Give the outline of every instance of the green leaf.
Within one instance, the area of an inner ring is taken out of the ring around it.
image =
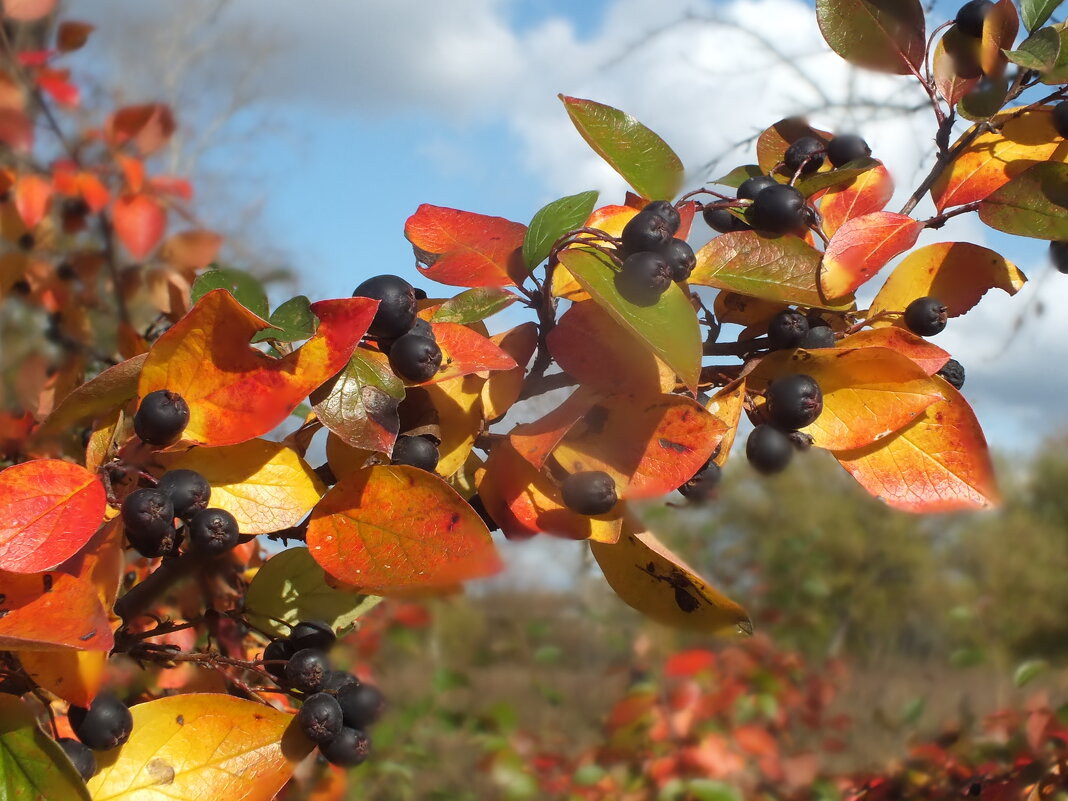
[[[835,186],[848,183],[860,175],[880,165],[880,161],[870,158],[862,158],[846,164],[839,168],[824,172],[819,172],[806,177],[802,177],[796,182],[796,187],[804,196],[809,197],[819,191]]]
[[[688,797],[698,801],[743,801],[740,791],[730,785],[720,781],[708,779],[692,779],[687,783]]]
[[[1055,64],[1041,76],[1041,83],[1049,85],[1068,83],[1068,25],[1062,23],[1058,25],[1052,26],[1057,33],[1060,41],[1059,52]]]
[[[1006,57],[1015,64],[1040,72],[1050,71],[1057,63],[1061,48],[1061,40],[1056,30],[1050,27],[1039,30],[1022,43],[1018,50],[1004,50]]]
[[[15,801],[91,801],[85,784],[59,745],[40,730],[32,713],[16,696],[0,695],[0,799]]]
[[[334,589],[327,584],[325,572],[315,561],[306,547],[296,547],[274,554],[257,572],[249,586],[246,597],[246,611],[253,623],[263,629],[282,635],[288,634],[289,628],[274,621],[278,619],[294,624],[302,620],[320,620],[329,624],[336,632],[346,630],[381,601],[381,597],[353,593]]]
[[[508,307],[518,299],[517,295],[500,287],[477,287],[462,292],[441,305],[432,317],[432,322],[467,324],[482,320]]]
[[[919,0],[817,0],[816,7],[818,24],[824,37],[832,49],[850,63],[873,70],[898,74],[911,74],[914,68],[919,69],[923,63],[926,41],[924,12]]]
[[[761,176],[765,174],[762,170],[759,165],[743,165],[733,169],[727,174],[713,181],[713,183],[733,188],[737,188],[746,180],[753,177]]]
[[[660,137],[631,116],[615,108],[588,100],[559,95],[574,125],[585,140],[605,161],[623,177],[638,194],[650,200],[673,200],[680,188],[684,177],[684,168],[680,159]]]
[[[582,787],[590,787],[596,784],[604,778],[606,774],[605,769],[596,763],[588,763],[578,768],[574,773],[572,778],[575,785]]]
[[[1017,687],[1022,687],[1029,683],[1046,670],[1049,666],[1048,661],[1041,659],[1023,661],[1019,664],[1015,670],[1013,679],[1014,683]]]
[[[1063,0],[1021,0],[1020,3],[1022,19],[1027,30],[1033,32],[1045,23]]]
[[[598,191],[589,191],[560,198],[546,205],[535,214],[526,232],[522,248],[523,256],[528,268],[532,269],[548,257],[553,244],[564,234],[582,226],[594,209],[598,195]]]
[[[615,269],[604,254],[588,249],[568,249],[560,254],[560,261],[597,303],[603,307],[614,319],[648,345],[654,354],[672,368],[688,387],[695,390],[700,371],[701,353],[701,337],[696,315],[685,292],[676,284],[672,284],[653,307],[639,307],[623,298],[615,287]]]
[[[965,94],[957,105],[957,111],[963,117],[974,122],[985,120],[996,114],[1004,105],[1008,90],[1008,82],[1003,79],[993,79],[983,78],[972,90]]]
[[[299,295],[278,306],[268,320],[276,328],[262,330],[253,337],[252,342],[271,340],[282,342],[294,342],[307,339],[314,335],[318,322],[314,314],[310,309],[310,301],[307,296]]]
[[[976,666],[984,662],[986,657],[984,653],[981,649],[969,646],[954,650],[950,655],[949,660],[952,667],[959,668],[964,668]]]
[[[992,228],[1006,233],[1045,240],[1068,240],[1068,164],[1045,162],[1032,166],[990,195],[979,206],[979,218]]]
[[[357,349],[344,369],[312,393],[310,401],[321,422],[349,446],[389,454],[399,432],[398,406],[405,395],[404,385],[391,371],[384,357],[363,349]]]
[[[267,296],[258,279],[243,270],[227,267],[213,267],[197,276],[191,288],[191,301],[195,304],[202,296],[215,289],[226,289],[245,307],[260,317],[266,319],[269,312]]]
[[[915,697],[906,704],[901,715],[901,723],[908,726],[916,725],[925,711],[925,700],[921,697]]]

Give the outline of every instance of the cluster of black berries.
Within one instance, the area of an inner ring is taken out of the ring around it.
[[[902,319],[910,331],[921,336],[932,336],[936,335],[945,329],[948,319],[948,308],[936,298],[929,296],[924,296],[911,302],[904,311]]]
[[[770,347],[776,350],[794,348],[816,349],[834,347],[836,340],[834,332],[824,319],[814,314],[807,316],[794,309],[786,309],[776,314],[769,323],[767,332]]]
[[[381,716],[385,707],[385,698],[374,685],[359,682],[351,673],[331,669],[328,652],[335,640],[335,634],[327,624],[317,621],[302,621],[293,627],[288,637],[274,640],[266,648],[263,655],[265,669],[287,687],[304,695],[303,704],[297,716],[297,721],[305,735],[319,746],[320,753],[332,764],[348,767],[359,765],[369,757],[372,742],[366,732]]]
[[[442,353],[429,322],[417,317],[417,301],[421,293],[399,276],[386,274],[373,277],[360,284],[353,293],[353,297],[364,297],[379,300],[379,305],[368,332],[388,356],[390,365],[395,374],[404,380],[416,383],[427,381],[438,372],[442,361]]]
[[[791,460],[795,449],[804,449],[811,445],[811,438],[797,430],[815,422],[823,409],[823,395],[818,383],[811,376],[804,374],[793,374],[773,380],[769,385],[765,394],[767,416],[770,422],[757,425],[746,442],[746,454],[750,463],[760,474],[769,475],[783,471]]]
[[[637,306],[653,306],[674,281],[686,281],[696,264],[695,254],[685,240],[675,237],[681,223],[679,211],[669,201],[655,201],[646,206],[626,224],[622,232],[620,249],[623,259],[621,267],[615,276],[615,285],[621,296]]]
[[[71,705],[68,711],[68,720],[77,738],[58,738],[57,742],[67,755],[83,779],[87,781],[96,773],[97,767],[94,751],[106,751],[121,746],[129,739],[133,726],[133,719],[128,707],[112,693],[101,693],[93,701],[88,709]]]

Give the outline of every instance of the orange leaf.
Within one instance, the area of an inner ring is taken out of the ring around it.
[[[113,219],[116,235],[135,260],[142,261],[154,250],[161,240],[165,232],[167,216],[166,211],[160,203],[152,197],[144,194],[125,195],[115,201]]]
[[[0,570],[28,573],[39,572],[64,562],[86,544],[103,520],[106,504],[105,492],[100,479],[79,465],[57,460],[43,459],[16,464],[0,472],[0,505],[4,510],[0,531]]]
[[[526,367],[534,353],[538,339],[537,325],[532,322],[528,322],[490,338],[494,343],[515,360],[517,366],[509,370],[492,372],[482,388],[482,402],[485,418],[491,421],[503,416],[519,398],[526,372]]]
[[[52,193],[51,183],[43,177],[33,174],[26,174],[17,178],[14,187],[15,206],[20,217],[28,229],[33,229],[47,213]]]
[[[1003,50],[1012,48],[1019,29],[1019,15],[1011,0],[998,0],[990,10],[984,19],[980,53],[980,65],[984,74],[993,78],[1001,76],[1007,64],[1007,59]]]
[[[56,35],[57,48],[62,52],[71,52],[82,48],[86,43],[91,33],[95,30],[95,26],[82,22],[68,20],[61,23],[58,27]]]
[[[313,557],[327,572],[344,582],[379,594],[395,590],[446,585],[492,575],[503,567],[486,526],[472,508],[443,480],[425,471],[407,466],[375,466],[350,474],[331,488],[311,513],[306,542]]]
[[[716,295],[713,307],[716,320],[721,323],[728,323],[744,326],[739,338],[755,337],[766,332],[768,324],[777,313],[787,308],[788,304],[778,301],[770,301],[722,290]]]
[[[727,461],[736,436],[739,423],[745,402],[746,380],[740,379],[719,390],[708,402],[705,408],[719,419],[725,426],[725,432],[719,443],[714,462],[722,467]]]
[[[3,7],[4,15],[11,19],[23,22],[35,21],[52,13],[57,4],[57,0],[3,0]]]
[[[38,87],[54,99],[58,104],[72,108],[77,107],[80,102],[80,93],[78,87],[67,80],[70,71],[64,70],[53,70],[43,69],[35,76]]]
[[[321,322],[316,332],[302,347],[277,360],[247,345],[253,334],[269,325],[240,304],[224,289],[209,291],[192,310],[160,337],[149,353],[139,379],[138,394],[142,397],[157,389],[169,389],[183,395],[190,407],[190,421],[182,437],[200,444],[218,446],[239,443],[268,432],[285,419],[302,400],[346,365],[376,311],[377,302],[362,297],[318,301],[310,306]]]
[[[950,354],[927,340],[903,328],[889,327],[888,328],[866,329],[840,340],[835,347],[849,349],[875,347],[888,348],[905,356],[916,364],[928,375],[933,375],[939,371],[950,358]]]
[[[171,109],[163,104],[145,104],[121,108],[107,120],[106,133],[112,145],[119,146],[131,141],[145,157],[155,152],[165,145],[176,129],[176,123]]]
[[[92,212],[98,213],[107,206],[111,198],[110,192],[100,179],[91,173],[82,172],[77,175],[77,183],[78,191]]]
[[[124,575],[125,565],[124,540],[121,520],[117,517],[104,524],[84,548],[56,569],[60,571],[89,582],[96,588],[101,601],[106,610],[112,610]]]
[[[420,273],[431,279],[447,285],[472,287],[520,284],[526,272],[520,252],[527,226],[501,218],[424,204],[405,223],[405,235],[414,247]]]
[[[144,162],[139,158],[126,155],[119,153],[116,157],[124,176],[128,191],[132,193],[139,193],[144,189],[145,171]]]
[[[223,237],[212,231],[200,229],[181,232],[170,236],[163,244],[161,251],[161,258],[177,268],[198,271],[205,268],[214,261],[223,242]]]
[[[513,370],[517,365],[513,358],[492,341],[467,326],[455,323],[432,323],[433,332],[443,355],[441,368],[438,373],[424,384],[434,384],[461,376],[492,370]]]
[[[24,154],[32,150],[34,139],[34,128],[32,123],[22,110],[10,108],[0,108],[0,142],[18,152]]]
[[[993,467],[985,438],[972,410],[963,397],[951,386],[942,387],[946,400],[933,405],[916,421],[892,436],[864,448],[834,454],[843,466],[868,492],[892,506],[907,511],[929,513],[991,506],[999,502]]]
[[[589,410],[599,397],[597,392],[586,387],[581,386],[565,400],[538,420],[517,425],[509,435],[509,440],[516,451],[534,467],[539,470],[543,467],[551,452],[570,430]]]
[[[58,572],[26,574],[0,572],[0,583],[3,599],[0,603],[0,649],[47,651],[74,649],[81,650],[108,651],[115,645],[107,614],[101,603],[96,590],[89,582]]]
[[[147,179],[147,186],[153,193],[176,197],[187,202],[191,202],[193,198],[193,187],[189,180],[173,176],[155,176]]]
[[[923,229],[923,224],[906,215],[889,212],[875,212],[848,220],[831,239],[824,255],[820,270],[820,288],[827,298],[836,299],[849,295],[875,275],[891,259],[912,247]]]
[[[37,684],[71,704],[85,708],[90,705],[102,686],[108,655],[103,651],[71,651],[49,652],[25,651],[17,653],[20,662],[28,674]]]

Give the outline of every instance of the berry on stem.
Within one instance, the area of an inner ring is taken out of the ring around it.
[[[933,336],[944,330],[947,324],[948,316],[948,311],[945,305],[935,297],[925,296],[912,301],[906,308],[903,315],[903,319],[906,325],[912,332],[922,336]]]
[[[300,621],[290,632],[289,639],[293,646],[294,650],[315,649],[326,651],[336,642],[336,636],[332,628],[325,622],[316,620]]]
[[[810,328],[802,337],[797,347],[808,349],[830,348],[835,346],[836,340],[833,329],[827,325],[812,325],[810,320]]]
[[[284,676],[287,683],[294,688],[306,693],[315,693],[319,691],[326,674],[330,669],[328,657],[323,651],[316,649],[303,649],[295,652],[290,658],[285,667]]]
[[[772,349],[783,349],[797,347],[808,332],[810,328],[807,318],[797,310],[787,309],[777,313],[768,324],[768,335]]]
[[[820,139],[812,136],[803,136],[791,144],[786,151],[784,157],[784,163],[786,168],[792,175],[800,170],[801,174],[810,174],[819,170],[823,163],[826,146]]]
[[[402,379],[415,383],[421,383],[430,379],[438,372],[442,361],[442,351],[434,340],[410,332],[400,337],[389,348],[389,363],[394,372]]]
[[[159,557],[173,550],[176,543],[177,532],[174,525],[175,510],[169,496],[157,488],[143,488],[130,493],[124,500],[121,507],[121,515],[126,536],[131,546],[144,556],[150,558]]]
[[[323,692],[317,692],[306,699],[297,716],[297,721],[305,735],[314,742],[321,744],[328,743],[339,735],[343,727],[343,716],[341,707],[335,697]]]
[[[392,451],[391,463],[397,465],[409,465],[430,472],[434,470],[438,463],[439,457],[438,447],[430,438],[423,436],[409,436],[403,435],[397,438]]]
[[[320,746],[320,753],[332,764],[343,767],[353,767],[360,764],[366,760],[370,753],[371,747],[370,739],[362,731],[345,726],[341,732],[331,741]]]
[[[71,705],[68,711],[68,716],[72,729],[79,740],[93,750],[108,750],[120,746],[128,740],[133,728],[133,720],[129,708],[112,693],[106,692],[97,695],[88,709]]]
[[[670,201],[665,200],[651,201],[641,211],[648,213],[655,214],[663,218],[667,224],[672,236],[678,232],[681,222],[681,217],[679,211]]]
[[[371,336],[389,339],[403,336],[412,326],[416,317],[416,298],[414,289],[407,281],[395,275],[385,274],[367,279],[354,290],[353,297],[365,297],[380,300],[379,305],[368,331]]]
[[[207,508],[195,514],[189,522],[190,548],[192,552],[205,556],[218,556],[234,548],[240,539],[240,533],[237,521],[231,513],[225,510],[216,508]]]
[[[798,231],[806,226],[810,213],[802,193],[794,187],[783,184],[776,184],[765,189],[758,195],[748,209],[747,218],[752,227],[759,232],[770,235],[780,235]]]
[[[625,259],[620,270],[616,273],[614,279],[615,285],[621,296],[635,305],[644,307],[654,305],[673,282],[671,267],[665,258],[657,252],[636,252]]]
[[[747,179],[737,188],[737,197],[740,199],[746,199],[753,200],[765,189],[778,183],[773,177],[766,175],[759,175]]]
[[[673,237],[660,248],[659,253],[665,260],[670,268],[672,280],[679,282],[687,280],[696,265],[696,257],[693,250],[686,241]]]
[[[262,658],[264,662],[275,662],[275,664],[264,664],[264,669],[269,673],[279,679],[284,678],[286,663],[295,651],[293,645],[288,638],[280,638],[270,642],[264,650]]]
[[[708,226],[719,233],[727,233],[738,231],[751,230],[750,226],[743,220],[730,212],[727,208],[707,207],[702,210],[703,219]]]
[[[863,138],[854,134],[844,134],[832,138],[827,145],[826,150],[827,158],[834,167],[840,167],[848,163],[871,155],[871,149]]]
[[[991,0],[970,0],[960,7],[955,17],[954,21],[958,30],[963,33],[974,38],[981,38],[983,34],[984,21],[995,5]]]
[[[591,516],[605,514],[613,508],[618,500],[615,482],[607,473],[600,471],[584,471],[571,474],[563,481],[561,487],[563,502],[567,508],[579,514]]]
[[[818,418],[823,409],[823,398],[821,389],[815,379],[805,374],[794,374],[775,379],[769,384],[766,395],[768,411],[773,423],[780,429],[791,430],[802,428],[811,424]]]
[[[151,392],[143,398],[134,417],[134,430],[138,437],[147,444],[159,447],[165,447],[172,444],[178,440],[189,421],[190,413],[188,405],[180,394],[165,389]]]
[[[722,476],[722,471],[719,465],[710,460],[701,470],[685,483],[677,489],[681,494],[692,501],[701,502],[714,498]]]
[[[345,726],[360,729],[369,727],[379,720],[385,709],[386,702],[384,696],[378,688],[372,685],[364,683],[358,683],[344,687],[338,691],[337,699],[343,714]]]
[[[66,754],[83,780],[87,782],[96,773],[97,765],[94,753],[90,748],[77,740],[70,738],[58,738],[56,742]]]
[[[652,251],[657,249],[673,236],[675,231],[664,217],[655,212],[647,211],[641,211],[628,222],[621,233],[622,252],[627,255],[635,254],[644,251]]]
[[[324,677],[321,688],[322,692],[331,692],[336,693],[346,686],[358,684],[357,679],[351,674],[345,671],[339,670],[330,670]]]
[[[166,472],[160,479],[156,488],[167,495],[173,504],[175,516],[186,519],[206,508],[211,496],[211,487],[207,480],[198,472],[187,469],[176,469]]]
[[[746,455],[751,465],[760,473],[764,475],[770,475],[780,472],[785,469],[793,457],[794,447],[787,434],[768,424],[760,424],[752,431],[747,440],[746,447]]]

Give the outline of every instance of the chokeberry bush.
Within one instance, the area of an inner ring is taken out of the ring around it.
[[[740,430],[748,458],[761,474],[779,473],[810,447],[827,450],[862,487],[892,506],[920,513],[986,507],[999,499],[991,460],[979,422],[961,393],[965,369],[930,339],[996,288],[1013,295],[1027,279],[1005,256],[970,242],[943,241],[916,247],[920,234],[968,213],[1002,233],[1049,241],[1054,265],[1064,273],[1068,222],[1068,29],[1048,22],[1057,4],[1046,0],[972,2],[930,31],[920,0],[817,0],[816,16],[829,46],[853,65],[917,81],[930,99],[937,154],[901,210],[887,212],[895,181],[858,131],[822,131],[795,117],[773,122],[756,140],[754,160],[695,188],[669,145],[630,115],[592,100],[560,96],[572,124],[634,191],[605,201],[592,191],[556,199],[524,222],[423,204],[402,225],[426,287],[386,273],[363,280],[350,297],[312,301],[300,295],[272,307],[254,277],[216,263],[222,239],[195,221],[188,181],[154,171],[177,122],[162,103],[122,107],[95,121],[86,113],[63,57],[90,42],[91,26],[51,20],[53,0],[4,2],[0,112],[0,298],[25,324],[11,345],[0,422],[0,763],[15,798],[103,799],[169,798],[268,801],[283,789],[300,763],[352,767],[373,756],[373,726],[387,707],[364,667],[336,664],[333,643],[383,596],[446,593],[502,568],[491,530],[515,541],[544,534],[585,542],[619,598],[659,623],[702,632],[753,630],[744,608],[711,586],[645,529],[632,505],[679,491],[675,503],[711,503]],[[529,318],[492,336],[484,320],[506,309]],[[897,259],[869,303],[857,304],[857,292]],[[270,436],[295,415],[298,425],[285,439]],[[728,322],[743,331],[732,341],[719,341]]]

